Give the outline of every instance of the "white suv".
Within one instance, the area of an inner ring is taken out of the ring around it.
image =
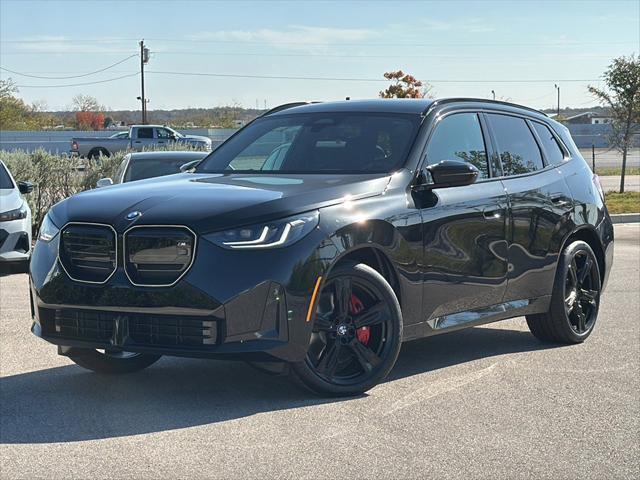
[[[31,210],[22,195],[29,193],[33,190],[33,185],[28,182],[15,182],[4,163],[0,160],[0,269],[5,271],[6,267],[23,265],[28,262],[31,252],[32,226]]]

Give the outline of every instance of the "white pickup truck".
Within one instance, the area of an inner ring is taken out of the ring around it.
[[[145,149],[172,143],[185,144],[206,151],[212,151],[212,141],[208,137],[182,134],[168,127],[159,125],[134,125],[126,132],[120,132],[109,137],[91,137],[71,138],[71,154],[93,159],[101,156],[109,156],[118,151],[127,150],[141,151]]]

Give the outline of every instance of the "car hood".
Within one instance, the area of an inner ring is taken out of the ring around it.
[[[207,136],[187,135],[182,136],[185,140],[209,143],[211,142],[210,138],[206,137]]]
[[[52,220],[60,226],[71,221],[102,223],[113,225],[119,232],[133,225],[185,225],[200,233],[276,219],[342,202],[346,199],[354,200],[382,193],[391,178],[385,175],[299,175],[202,174],[183,173],[158,178],[126,183],[84,192],[69,198],[53,207]],[[135,221],[128,221],[124,217],[134,210],[141,213]]]
[[[0,189],[0,213],[2,213],[20,208],[23,204],[23,200],[21,195],[18,190],[14,188],[15,189]]]

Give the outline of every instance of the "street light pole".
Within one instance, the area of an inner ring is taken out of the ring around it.
[[[560,86],[556,84],[554,84],[554,86],[557,91],[557,117],[561,116],[560,115]]]
[[[494,102],[496,98],[495,90],[491,90],[492,95],[493,97]]]

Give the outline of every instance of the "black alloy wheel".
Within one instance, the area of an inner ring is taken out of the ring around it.
[[[601,281],[598,261],[593,251],[587,243],[582,241],[574,241],[564,249],[559,262],[552,296],[549,311],[543,314],[527,315],[526,320],[531,331],[539,340],[566,343],[581,343],[590,335],[594,328],[597,318],[599,309],[601,288]]]
[[[567,315],[571,326],[577,334],[582,335],[589,331],[593,326],[596,320],[598,308],[600,280],[596,262],[584,250],[580,250],[575,255],[570,264],[566,275],[565,288],[565,306]]]
[[[337,267],[324,284],[317,302],[313,328],[305,362],[293,365],[293,370],[306,386],[317,393],[339,396],[359,394],[379,383],[389,372],[395,363],[400,348],[402,325],[401,314],[397,299],[391,287],[378,272],[363,264]]]

